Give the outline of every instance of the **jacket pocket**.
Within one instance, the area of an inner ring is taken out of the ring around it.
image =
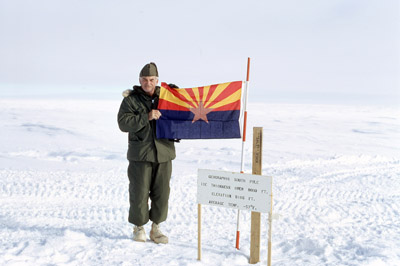
[[[137,132],[133,133],[129,133],[129,141],[138,142],[150,142],[152,137],[151,133],[152,134],[150,125],[146,126]]]

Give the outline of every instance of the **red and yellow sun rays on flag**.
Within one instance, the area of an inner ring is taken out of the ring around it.
[[[162,89],[161,89],[158,109],[181,111],[191,111],[194,115],[192,123],[200,119],[208,123],[207,116],[208,113],[216,111],[225,111],[240,110],[241,96],[242,81],[224,83],[201,87],[178,89],[171,88],[165,83],[161,84]]]

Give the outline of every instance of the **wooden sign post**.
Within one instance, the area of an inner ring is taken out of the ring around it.
[[[201,260],[201,204],[198,204],[198,260]]]
[[[254,137],[253,142],[253,174],[249,174],[203,169],[198,169],[197,188],[198,218],[198,260],[201,260],[202,255],[201,248],[202,243],[201,238],[201,212],[202,204],[221,207],[252,211],[251,220],[250,264],[254,264],[260,262],[260,245],[261,213],[269,213],[271,218],[272,206],[272,177],[261,175],[262,163],[262,128],[254,128],[253,133]],[[268,265],[270,265],[270,256],[268,259]],[[269,256],[270,254],[270,244],[269,246]]]
[[[257,264],[260,260],[260,242],[261,220],[261,212],[251,212],[251,229],[250,252],[250,264]],[[253,148],[252,171],[252,175],[262,175],[262,139],[263,127],[253,127]]]

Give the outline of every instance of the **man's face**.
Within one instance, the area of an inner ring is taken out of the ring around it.
[[[140,84],[143,89],[148,95],[152,95],[154,92],[156,86],[158,82],[158,78],[155,76],[147,76],[143,77],[140,77],[139,80]]]

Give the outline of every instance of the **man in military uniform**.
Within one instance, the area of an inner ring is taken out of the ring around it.
[[[146,234],[143,226],[150,220],[153,222],[150,234],[150,239],[157,243],[168,243],[168,237],[161,232],[158,224],[165,221],[167,217],[170,188],[169,184],[172,170],[172,161],[175,157],[175,149],[173,140],[156,138],[156,121],[162,115],[157,108],[160,92],[160,88],[158,85],[158,73],[157,66],[152,62],[145,65],[141,71],[139,77],[140,86],[134,86],[132,90],[126,95],[121,104],[118,115],[118,122],[120,130],[124,132],[128,132],[129,142],[127,157],[129,161],[128,171],[129,185],[129,197],[130,205],[128,222],[134,224],[133,239],[136,241],[146,242]],[[150,196],[151,202],[151,206],[149,210],[148,202]]]

